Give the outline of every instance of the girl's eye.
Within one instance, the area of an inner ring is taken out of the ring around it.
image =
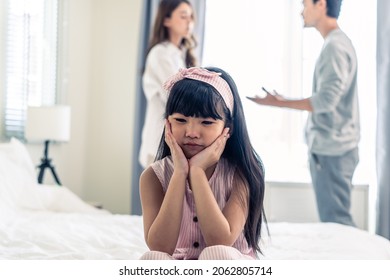
[[[211,121],[203,121],[202,123],[206,125],[210,125],[214,123]]]
[[[175,118],[176,121],[180,123],[184,123],[187,121],[185,119],[179,118]]]

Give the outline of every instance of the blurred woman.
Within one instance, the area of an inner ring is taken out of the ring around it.
[[[164,126],[164,115],[167,98],[166,92],[163,88],[164,82],[173,75],[181,68],[186,68],[198,65],[192,52],[196,45],[196,41],[193,35],[194,17],[193,9],[189,1],[185,0],[162,0],[160,3],[154,25],[151,41],[146,60],[145,70],[142,81],[144,93],[147,101],[147,105],[144,125],[142,133],[142,139],[141,148],[139,156],[139,162],[145,168],[154,161]]]

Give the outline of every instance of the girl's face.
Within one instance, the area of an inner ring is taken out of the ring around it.
[[[164,21],[164,25],[169,29],[171,37],[181,37],[181,38],[190,36],[192,33],[194,24],[193,17],[193,12],[191,6],[184,2],[180,3],[176,9],[172,11],[171,17],[167,17]]]
[[[182,149],[187,159],[192,157],[210,145],[215,141],[218,136],[220,136],[225,126],[225,122],[222,120],[216,120],[212,118],[191,117],[187,117],[183,115],[178,113],[174,113],[167,118],[171,126],[172,133],[178,144]]]

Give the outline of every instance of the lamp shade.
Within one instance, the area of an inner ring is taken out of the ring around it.
[[[28,107],[27,111],[27,115],[25,131],[25,137],[30,141],[37,141],[48,140],[64,142],[69,141],[70,137],[70,106],[58,105],[56,106]]]

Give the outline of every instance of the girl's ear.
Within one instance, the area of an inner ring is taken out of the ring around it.
[[[229,127],[229,135],[231,136],[232,135],[234,131],[234,127],[232,123],[228,125],[225,127]]]

